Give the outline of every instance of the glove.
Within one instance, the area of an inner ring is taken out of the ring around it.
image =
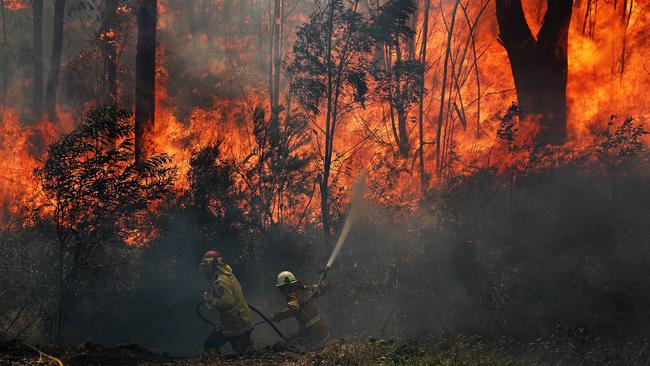
[[[272,314],[269,320],[273,321],[274,322],[278,322],[279,320],[279,314],[277,313],[273,313],[275,314]]]
[[[326,267],[319,270],[318,271],[319,274],[321,274],[323,279],[327,278],[328,272],[330,268],[328,267]]]

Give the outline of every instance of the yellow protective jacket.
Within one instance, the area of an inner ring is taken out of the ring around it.
[[[249,331],[254,327],[251,313],[240,284],[229,265],[218,265],[210,285],[204,294],[204,298],[210,306],[217,309],[220,314],[221,320],[221,328],[224,336],[237,336],[245,333]]]
[[[274,315],[274,320],[280,321],[290,317],[294,317],[298,321],[299,325],[298,335],[313,340],[326,339],[329,335],[329,331],[320,316],[315,299],[325,293],[329,287],[328,281],[324,280],[319,288],[317,285],[309,285],[305,286],[300,284],[293,285],[286,295],[287,305],[284,309]]]

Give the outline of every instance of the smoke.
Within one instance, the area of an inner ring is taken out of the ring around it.
[[[650,201],[650,179],[647,155],[641,155],[616,166],[571,162],[556,168],[532,170],[513,179],[486,168],[438,189],[408,218],[394,216],[392,209],[370,200],[358,205],[361,189],[355,191],[350,217],[354,217],[344,245],[330,271],[331,290],[315,300],[335,339],[385,337],[426,342],[461,334],[479,335],[488,338],[535,339],[578,327],[606,339],[641,336],[650,323],[650,283],[643,279],[650,278],[649,221],[646,204]],[[198,353],[210,329],[193,312],[207,283],[197,272],[197,263],[203,251],[215,247],[221,250],[239,278],[249,302],[269,314],[284,307],[284,298],[274,287],[276,273],[289,268],[305,283],[315,283],[317,272],[333,248],[320,244],[319,227],[303,232],[286,232],[281,241],[267,242],[223,235],[210,243],[203,241],[194,211],[174,204],[162,210],[160,237],[147,248],[107,248],[100,272],[90,280],[88,292],[80,294],[67,328],[67,343],[77,344],[86,340],[107,344],[135,342],[156,351],[181,355]],[[26,231],[19,240],[4,240],[2,257],[15,259],[4,263],[11,282],[1,287],[10,296],[0,303],[9,323],[24,305],[27,305],[9,334],[46,342],[47,318],[31,300],[31,295],[45,299],[46,309],[55,309],[56,273],[48,268],[47,237],[38,237]],[[263,324],[253,331],[258,348],[279,339]],[[284,333],[291,334],[298,328],[294,320],[287,320],[279,324]],[[22,292],[13,284],[23,284]]]
[[[647,283],[639,280],[647,267],[647,215],[643,214],[648,197],[646,168],[629,166],[614,173],[600,170],[584,170],[578,164],[531,174],[514,183],[509,183],[487,171],[466,178],[456,186],[441,189],[421,211],[405,221],[396,220],[377,206],[365,211],[363,222],[356,225],[330,277],[334,287],[330,296],[319,299],[324,309],[324,317],[338,336],[355,337],[378,336],[424,341],[459,334],[477,334],[490,338],[532,339],[553,334],[559,329],[586,328],[587,332],[607,339],[623,333],[631,337],[641,336],[649,315],[645,310],[650,299],[644,294]]]

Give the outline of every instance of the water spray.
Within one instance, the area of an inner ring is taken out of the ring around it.
[[[351,196],[352,196],[351,207],[342,230],[326,264],[325,268],[321,270],[321,275],[315,289],[307,300],[308,303],[315,295],[320,287],[322,282],[326,277],[329,271],[337,257],[350,231],[354,219],[358,216],[358,212],[362,204],[366,181],[366,174],[364,170],[357,178],[352,187]]]

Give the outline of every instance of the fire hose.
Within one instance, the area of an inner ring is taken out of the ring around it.
[[[280,337],[280,338],[285,339],[285,337],[281,331],[276,327],[266,315],[252,305],[248,304],[248,307],[254,312],[260,316],[264,320],[254,323],[254,327],[265,323],[269,325]],[[197,304],[195,309],[196,313],[201,320],[208,324],[213,326],[217,326],[217,324],[204,317],[201,311],[201,306],[207,302],[204,300]]]
[[[267,323],[282,339],[286,339],[285,338],[281,331],[273,324],[271,320],[266,317],[263,313],[251,305],[249,303],[249,308],[259,315],[263,320],[263,322]],[[255,323],[258,324],[260,323]]]
[[[352,187],[352,197],[351,208],[338,239],[331,253],[325,268],[321,271],[321,275],[314,290],[307,299],[305,303],[309,302],[314,298],[338,255],[349,233],[354,219],[357,215],[361,205],[365,188],[366,175],[363,171]],[[260,311],[249,304],[249,308],[260,316],[263,320],[254,324],[256,326],[265,323],[272,327],[275,332],[283,339],[285,338],[281,331]],[[216,324],[205,318],[200,311],[200,307],[207,301],[200,301],[196,307],[196,314],[205,322],[216,327]]]

